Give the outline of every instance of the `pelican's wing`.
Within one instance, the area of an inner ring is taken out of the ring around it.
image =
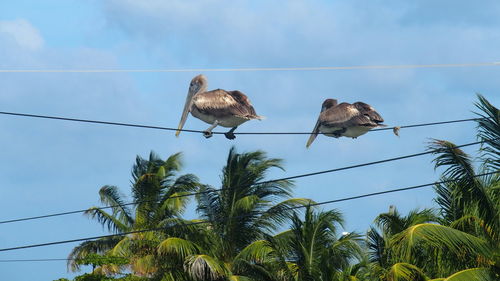
[[[197,94],[194,99],[194,104],[200,112],[218,117],[237,116],[252,119],[260,119],[260,116],[258,116],[246,95],[238,91],[227,91],[218,89],[216,90],[210,91]]]
[[[320,115],[319,120],[320,124],[329,127],[344,127],[353,121],[360,121],[358,118],[363,116],[359,110],[351,104],[346,103],[342,103],[338,105],[324,111]]]
[[[361,110],[354,104],[342,103],[321,113],[320,117],[321,125],[329,127],[333,127],[346,128],[358,126],[367,126],[371,127],[384,126],[377,123],[379,122],[383,122],[383,120],[378,113],[371,108],[371,110]]]

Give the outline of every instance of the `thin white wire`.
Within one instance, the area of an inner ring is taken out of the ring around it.
[[[344,66],[307,67],[277,67],[235,68],[197,68],[175,69],[0,69],[0,73],[139,73],[162,72],[241,72],[264,71],[313,71],[336,70],[374,69],[401,69],[424,68],[447,68],[470,67],[493,66],[500,66],[500,62],[486,62],[482,63],[470,63],[448,64],[421,64],[399,65],[388,65]]]

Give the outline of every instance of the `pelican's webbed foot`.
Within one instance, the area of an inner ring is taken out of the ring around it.
[[[203,131],[203,135],[205,138],[209,138],[213,136],[212,130],[220,123],[218,122],[220,121],[216,120],[214,122],[207,130]]]
[[[213,133],[212,132],[207,130],[208,131],[203,131],[203,136],[208,139],[209,138],[213,136]]]
[[[344,128],[340,130],[338,130],[332,133],[335,138],[338,138],[342,136],[342,134],[346,132],[347,130],[348,129]]]
[[[234,129],[235,131],[237,127],[238,126],[234,127],[229,131],[224,134],[226,138],[232,140],[236,138],[235,134],[234,133]]]

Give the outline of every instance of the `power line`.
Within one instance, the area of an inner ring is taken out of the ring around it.
[[[277,180],[287,180],[305,177],[313,176],[322,174],[329,173],[356,168],[373,165],[409,158],[435,153],[440,150],[437,149],[435,150],[430,150],[423,152],[385,159],[376,161],[359,164],[338,168],[327,170],[322,171],[303,174],[282,178]],[[486,142],[494,141],[492,140],[488,141],[480,141],[459,145],[453,148],[458,148],[475,145]],[[261,183],[267,183],[273,181],[265,181]]]
[[[470,118],[466,119],[462,119],[446,121],[433,122],[429,123],[424,123],[391,127],[375,128],[367,132],[378,131],[393,130],[396,128],[402,129],[407,128],[411,128],[428,126],[448,124],[452,123],[456,123],[481,120],[486,118]],[[234,132],[234,134],[247,135],[309,135],[313,133],[309,132]],[[218,134],[224,134],[224,132],[218,132]],[[319,134],[325,134],[323,133],[316,133]]]
[[[168,227],[147,229],[125,232],[114,234],[97,236],[67,240],[56,241],[52,242],[38,244],[34,244],[0,249],[0,252],[10,251],[23,249],[40,247],[63,244],[93,240],[105,238],[117,237],[140,233],[156,231],[161,231],[170,228],[184,226],[189,226],[216,222],[214,221],[195,221],[197,222],[192,222],[181,225],[177,225]],[[308,204],[308,205],[295,206],[291,207],[283,208],[283,210],[291,210],[308,207],[309,206],[317,206],[353,200],[368,197],[416,189],[446,183],[460,181],[451,179],[431,183],[412,186],[408,187],[389,190],[378,192],[364,194],[355,196],[332,200]],[[471,176],[474,177],[479,177],[498,173],[498,171]],[[258,212],[251,215],[259,214],[263,214],[266,212]],[[242,218],[249,215],[239,216],[233,218]]]
[[[0,260],[0,263],[19,262],[40,262],[57,261],[64,261],[73,260],[75,259],[61,258],[52,258],[50,259],[12,259]]]
[[[43,115],[28,114],[24,113],[4,112],[0,112],[0,114],[4,115],[8,115],[24,117],[38,118],[56,120],[67,121],[78,122],[98,124],[108,125],[121,126],[141,128],[163,130],[174,131],[178,130],[175,128],[146,125],[126,123],[94,120],[82,119],[53,116]],[[203,133],[203,131],[197,130],[192,130],[182,129],[183,132]],[[222,134],[222,132],[212,132],[215,134]]]
[[[326,170],[315,172],[286,177],[265,181],[255,183],[255,185],[272,183],[275,182],[319,175],[329,173],[352,169],[362,167],[410,158],[416,157],[433,153],[438,150],[430,150],[428,151],[391,158],[348,166]],[[60,216],[79,213],[83,213],[89,209],[83,209],[81,210],[77,210],[57,213],[37,216],[27,217],[23,218],[0,221],[0,224],[12,223],[17,222],[39,219]],[[185,194],[177,195],[169,197],[170,199],[184,197],[193,196],[197,195],[211,192],[215,191],[217,192],[223,189],[213,189],[215,190],[189,193]],[[142,201],[138,202],[125,203],[120,205],[105,206],[103,207],[99,207],[96,209],[106,209],[119,207],[131,205],[136,205],[142,203],[149,202],[151,201]],[[454,148],[460,148],[480,144],[488,141],[475,141],[477,142],[468,143],[456,146]]]
[[[416,64],[394,65],[369,65],[347,66],[324,66],[302,67],[253,67],[231,68],[204,68],[152,69],[0,69],[0,73],[161,73],[206,72],[247,72],[270,71],[320,71],[343,70],[354,70],[387,69],[408,69],[431,68],[453,68],[474,67],[495,66],[499,66],[500,62],[477,62],[473,63],[461,63],[439,64]]]
[[[177,128],[138,124],[117,122],[83,119],[54,116],[9,112],[0,111],[0,114],[5,115],[24,117],[66,121],[88,123],[106,125],[120,126],[160,130],[173,131],[177,131]],[[394,127],[378,128],[368,131],[375,131],[392,130],[395,128],[409,128],[427,126],[447,124],[481,120],[485,118],[467,118],[469,119],[464,119],[426,123],[407,125]],[[233,134],[244,135],[310,135],[312,132],[236,132]],[[205,131],[199,130],[183,129],[179,131],[194,133],[202,133]],[[213,132],[213,134],[225,134],[225,132]]]
[[[39,259],[0,259],[0,263],[19,262],[38,262],[57,261],[72,261],[85,260],[85,258],[41,258]],[[93,257],[93,259],[101,259],[105,260],[110,258],[106,256],[95,256],[97,257]],[[114,257],[117,258],[127,258],[125,257]]]

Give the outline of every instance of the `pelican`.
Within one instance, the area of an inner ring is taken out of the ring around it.
[[[337,100],[333,99],[327,99],[323,102],[320,114],[313,130],[307,142],[306,147],[310,146],[317,136],[320,133],[337,138],[341,136],[355,138],[366,133],[371,129],[377,127],[383,127],[386,125],[380,124],[385,121],[375,110],[374,108],[367,104],[362,102],[356,102],[352,104],[346,103],[337,104]]]
[[[239,125],[249,120],[256,119],[260,120],[264,118],[258,115],[246,95],[239,91],[227,91],[219,89],[207,91],[207,78],[203,75],[198,75],[192,79],[190,85],[183,112],[175,136],[179,135],[187,119],[189,111],[195,117],[211,125],[208,129],[203,132],[204,136],[209,139],[212,135],[212,130],[219,125],[225,127],[232,128],[224,134],[228,139],[235,139],[234,132]]]

